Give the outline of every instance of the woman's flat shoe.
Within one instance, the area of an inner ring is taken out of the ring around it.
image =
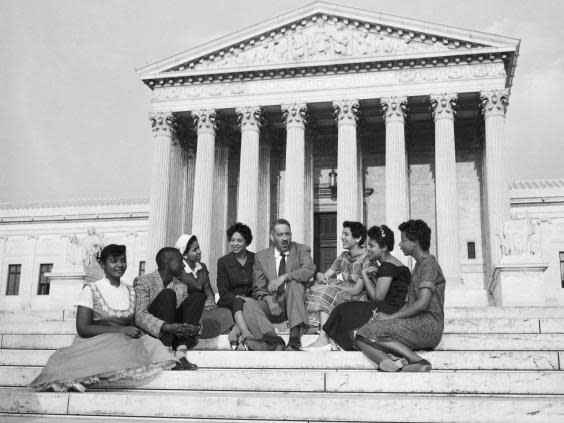
[[[332,349],[331,344],[325,344],[327,345],[319,346],[312,346],[302,347],[301,350],[303,351],[314,352],[331,351]]]
[[[429,372],[432,368],[430,362],[424,359],[405,365],[401,370],[403,372]]]
[[[386,359],[381,362],[380,362],[378,366],[379,370],[380,370],[384,372],[398,372],[402,371],[403,367],[401,362],[395,361],[391,359]]]

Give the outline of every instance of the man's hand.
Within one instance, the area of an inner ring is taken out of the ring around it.
[[[244,296],[240,295],[236,295],[236,298],[238,298],[245,302],[252,299],[251,297]]]
[[[278,316],[282,314],[282,310],[279,303],[276,300],[274,296],[270,296],[265,299],[267,304],[269,308],[270,314],[273,316]]]
[[[130,337],[134,338],[138,338],[142,335],[142,331],[138,328],[134,326],[123,326],[120,328],[120,332]]]
[[[278,293],[280,288],[286,281],[286,275],[283,275],[273,280],[269,281],[268,286],[268,291],[272,294]]]
[[[316,280],[321,283],[326,284],[328,284],[329,280],[327,276],[323,273],[322,272],[318,272],[316,275]]]
[[[168,323],[170,324],[164,323],[161,328],[161,331],[169,333],[183,337],[190,336],[194,336],[198,334],[200,328],[198,325],[194,325],[183,323]]]

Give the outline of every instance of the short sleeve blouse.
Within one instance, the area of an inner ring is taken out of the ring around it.
[[[380,277],[391,277],[392,279],[388,292],[383,302],[393,306],[400,307],[404,305],[411,277],[411,273],[407,267],[403,265],[399,266],[389,262],[382,262],[377,271],[375,277],[376,279]]]

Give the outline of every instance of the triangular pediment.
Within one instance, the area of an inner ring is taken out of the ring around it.
[[[172,57],[141,68],[139,72],[143,80],[171,76],[225,72],[247,71],[252,68],[259,70],[277,69],[285,67],[340,63],[344,62],[359,63],[377,60],[457,55],[478,52],[488,53],[503,50],[514,52],[518,48],[519,40],[415,20],[325,3],[318,2],[243,30],[210,42]]]

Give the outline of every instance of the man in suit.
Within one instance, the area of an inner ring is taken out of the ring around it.
[[[185,351],[195,345],[200,328],[199,322],[201,318],[205,301],[205,295],[201,293],[188,294],[186,285],[178,280],[183,270],[183,257],[177,249],[169,247],[164,247],[157,253],[156,258],[158,269],[153,272],[139,277],[135,290],[136,294],[135,319],[136,326],[152,336],[161,340],[165,346],[174,348],[179,356],[179,365],[172,370],[196,370],[197,366],[186,359]]]
[[[272,324],[288,320],[290,327],[290,338],[286,350],[294,350],[299,351],[301,346],[301,329],[306,326],[305,291],[305,285],[314,274],[315,270],[311,255],[311,250],[308,246],[293,242],[290,224],[286,219],[279,219],[272,225],[270,237],[274,245],[255,254],[253,273],[253,299],[245,302],[243,310],[246,323],[255,340],[250,340],[246,343],[251,349],[260,350],[283,350],[286,344],[276,333]]]

